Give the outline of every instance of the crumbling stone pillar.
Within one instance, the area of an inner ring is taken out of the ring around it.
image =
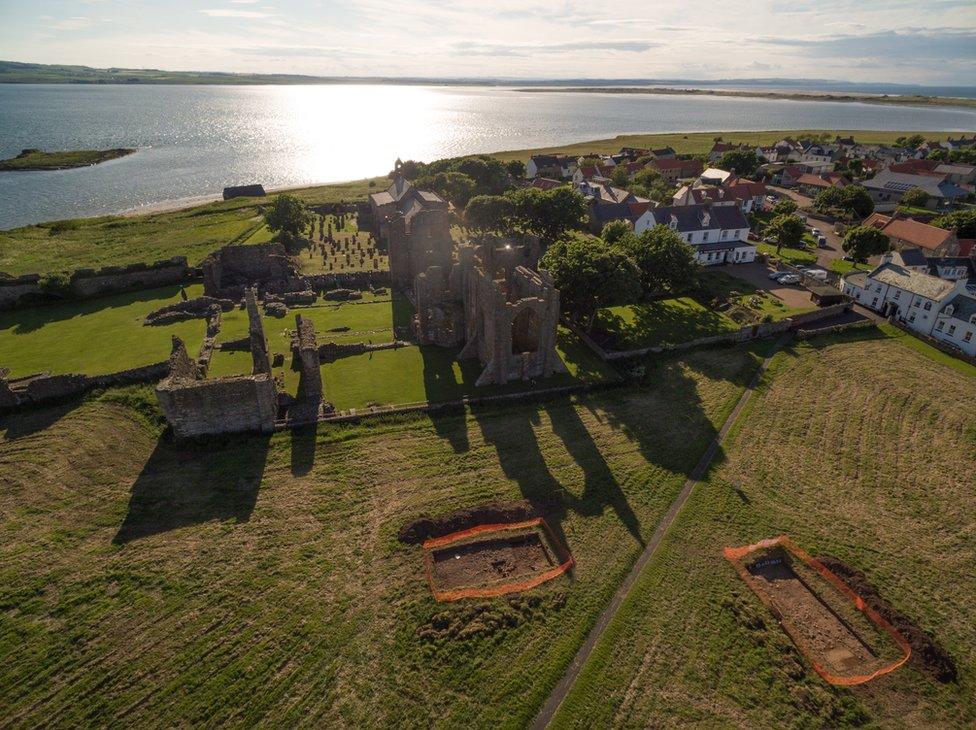
[[[257,296],[256,289],[250,287],[245,290],[245,302],[249,323],[250,346],[252,357],[252,374],[266,373],[270,374],[271,368],[267,344],[260,313],[257,304]]]
[[[300,370],[300,377],[298,395],[300,400],[315,402],[320,401],[323,395],[323,387],[320,367],[321,363],[314,325],[311,321],[303,319],[300,314],[296,314],[296,333],[293,342],[293,352]]]

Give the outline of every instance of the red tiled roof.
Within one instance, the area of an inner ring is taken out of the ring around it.
[[[942,229],[910,219],[894,218],[875,213],[865,220],[863,225],[872,226],[881,230],[890,237],[901,240],[928,251],[934,251],[953,235],[953,232]]]
[[[959,250],[958,255],[962,257],[972,257],[974,252],[974,248],[976,248],[976,239],[959,239]]]
[[[649,201],[645,202],[631,203],[628,204],[632,219],[637,219],[650,208],[654,207],[654,203]]]
[[[916,174],[922,174],[933,171],[939,163],[935,160],[921,159],[913,159],[902,162],[890,164],[889,169],[893,172]]]

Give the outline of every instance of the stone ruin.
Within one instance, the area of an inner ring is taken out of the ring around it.
[[[297,265],[281,243],[272,242],[263,244],[226,246],[207,257],[201,264],[205,296],[217,298],[228,298],[239,300],[243,295],[245,288],[255,286],[261,295],[267,292],[282,295],[288,292],[307,292],[309,288],[308,282],[301,275]]]
[[[300,374],[298,393],[299,400],[308,403],[318,403],[322,400],[323,392],[323,387],[320,367],[321,363],[314,325],[310,320],[304,319],[300,314],[296,314],[296,330],[292,339],[293,369],[298,370]]]
[[[449,347],[463,345],[458,359],[477,359],[485,366],[475,385],[503,384],[512,380],[541,379],[566,370],[556,351],[556,335],[559,318],[559,293],[546,270],[533,270],[517,262],[525,254],[517,247],[497,248],[491,244],[459,246],[458,259],[448,270],[433,264],[415,278],[413,291],[416,313],[413,324],[415,333],[421,344]]]
[[[208,379],[202,369],[188,356],[184,342],[174,335],[168,376],[156,385],[156,394],[162,410],[177,437],[183,438],[213,434],[254,431],[269,432],[274,431],[278,408],[277,394],[255,290],[248,287],[245,296],[249,325],[250,350],[252,355],[252,374]]]

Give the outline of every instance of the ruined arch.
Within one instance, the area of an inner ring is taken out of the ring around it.
[[[539,349],[540,341],[541,318],[534,307],[525,307],[518,312],[512,320],[511,329],[511,341],[513,354],[534,353]]]

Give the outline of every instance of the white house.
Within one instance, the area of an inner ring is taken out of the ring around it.
[[[842,278],[842,291],[859,303],[887,317],[895,317],[911,329],[930,336],[936,324],[936,317],[952,297],[966,292],[965,281],[952,282],[888,261],[870,272],[858,272]]]
[[[704,265],[718,265],[726,263],[748,263],[755,259],[756,247],[748,242],[749,223],[737,205],[713,205],[705,204],[648,208],[635,220],[635,232],[640,233],[656,225],[665,225],[675,231],[696,250],[696,259]]]
[[[931,332],[931,336],[961,350],[969,356],[976,356],[976,297],[969,289],[958,293],[947,301],[937,314],[934,326]]]

